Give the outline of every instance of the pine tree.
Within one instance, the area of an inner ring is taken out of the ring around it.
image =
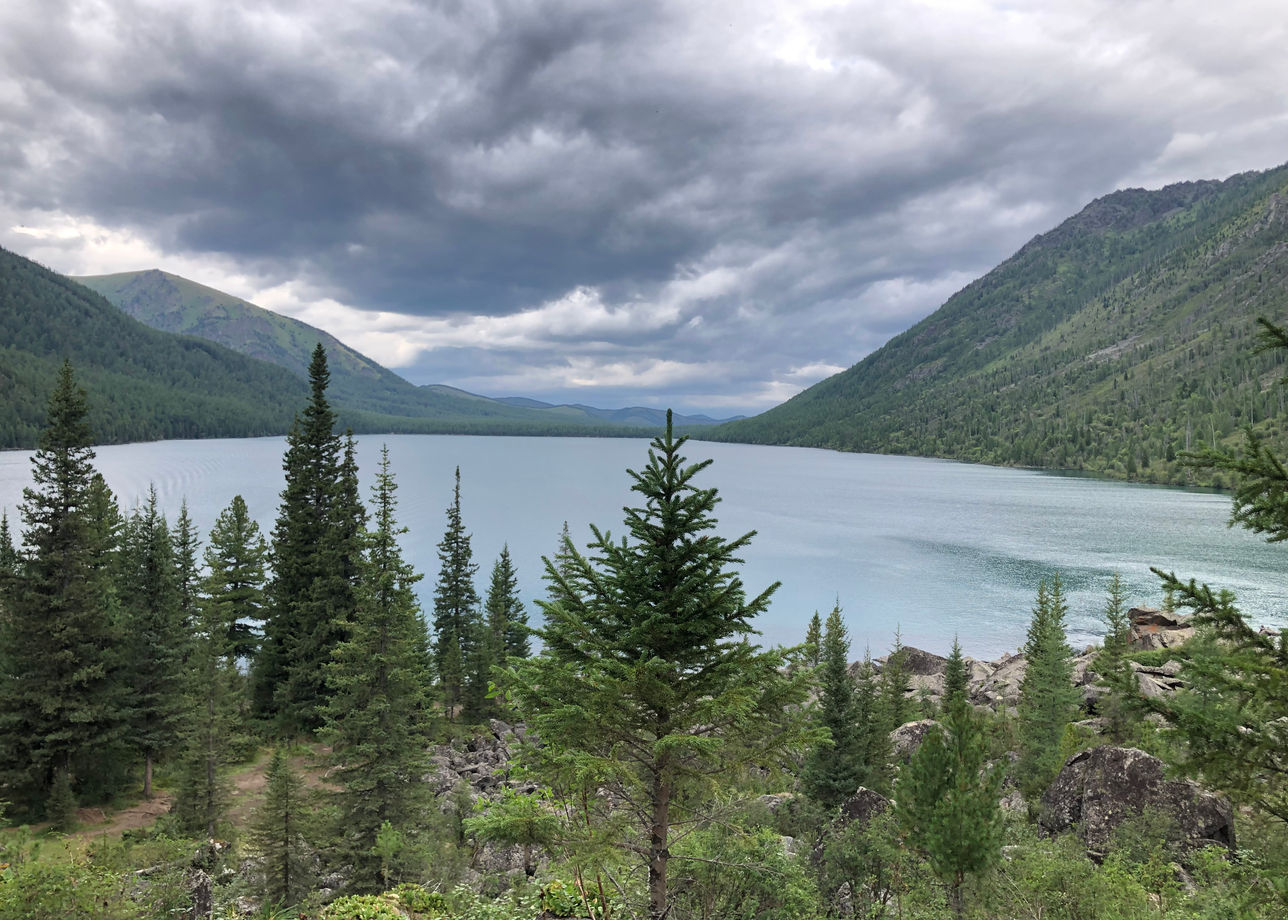
[[[291,768],[284,749],[279,748],[274,751],[266,776],[267,784],[264,803],[253,818],[248,835],[250,848],[263,859],[263,894],[266,904],[288,906],[299,902],[312,888],[311,853],[308,841],[312,834],[314,819],[302,781]]]
[[[1110,584],[1103,618],[1106,630],[1101,650],[1095,660],[1095,669],[1109,693],[1100,702],[1098,708],[1107,721],[1106,731],[1119,744],[1125,740],[1131,726],[1140,714],[1136,698],[1138,694],[1138,683],[1128,657],[1131,634],[1131,626],[1127,608],[1126,593],[1119,574],[1115,572]]]
[[[144,758],[143,794],[152,797],[152,777],[154,762],[177,744],[185,708],[184,694],[185,662],[189,649],[171,537],[164,517],[158,508],[155,487],[150,488],[146,504],[135,509],[125,527],[120,591],[129,650],[127,668],[132,689],[129,734],[130,745]]]
[[[485,608],[488,628],[492,635],[494,644],[501,650],[501,660],[512,656],[525,658],[531,655],[527,614],[518,592],[517,576],[506,543],[493,567]]]
[[[829,732],[829,743],[817,745],[807,760],[802,775],[803,785],[808,795],[827,809],[834,808],[854,793],[862,783],[867,771],[856,707],[856,689],[848,668],[850,644],[839,607],[835,607],[828,617],[822,643],[819,683],[820,710],[816,721]]]
[[[999,800],[1002,772],[997,766],[987,766],[987,748],[980,719],[961,693],[954,693],[948,697],[942,723],[932,728],[899,775],[895,790],[894,812],[907,842],[926,855],[934,872],[949,885],[951,907],[958,918],[964,917],[963,888],[966,876],[982,872],[1000,860],[1003,823]]]
[[[327,695],[324,668],[353,615],[354,591],[363,522],[352,439],[345,446],[334,432],[335,416],[326,398],[329,375],[324,348],[318,344],[309,367],[311,400],[290,431],[283,465],[287,478],[272,539],[272,579],[268,594],[270,601],[263,646],[254,666],[256,708],[262,715],[275,717],[287,733],[318,728]]]
[[[236,734],[245,717],[244,684],[238,664],[255,644],[250,624],[262,617],[265,554],[267,549],[256,522],[252,519],[240,494],[216,519],[204,557],[208,570],[198,606],[190,665],[192,673],[190,722],[186,750],[174,812],[185,829],[214,836],[228,806],[228,788],[220,772],[232,755]]]
[[[0,657],[7,665],[0,677],[0,753],[7,782],[32,811],[40,809],[58,780],[73,790],[86,787],[102,773],[104,753],[120,738],[122,702],[112,649],[118,638],[103,603],[110,593],[110,570],[89,509],[94,475],[86,392],[77,385],[70,363],[64,363],[49,404],[48,423],[32,461],[33,488],[24,489],[20,513],[24,526],[23,542],[26,550],[0,626]]]
[[[624,819],[633,822],[639,836],[627,845],[648,867],[649,917],[662,920],[672,907],[668,884],[673,825],[694,820],[711,799],[698,792],[719,776],[731,775],[750,764],[770,764],[787,751],[799,751],[811,740],[810,728],[786,712],[804,701],[808,673],[788,674],[785,651],[763,651],[750,643],[752,618],[763,612],[776,585],[748,600],[733,567],[753,533],[730,541],[714,534],[717,491],[693,483],[711,461],[688,465],[681,453],[685,438],[674,438],[669,413],[666,434],[653,440],[646,468],[629,474],[644,506],[625,509],[628,538],[618,541],[594,527],[589,559],[565,541],[556,560],[545,560],[552,601],[544,603],[543,653],[515,664],[510,675],[523,710],[543,742],[548,769],[593,774],[614,791]]]
[[[816,610],[813,614],[807,628],[804,645],[804,661],[812,667],[816,667],[821,663],[823,635],[823,629],[819,614]]]
[[[1067,609],[1059,577],[1055,575],[1049,586],[1044,579],[1040,584],[1023,651],[1026,658],[1026,670],[1019,689],[1017,734],[1020,745],[1020,759],[1017,765],[1017,778],[1025,795],[1032,799],[1043,792],[1061,768],[1060,743],[1067,725],[1076,718],[1079,696],[1073,684],[1072,651],[1067,644],[1065,624]]]
[[[954,700],[968,701],[968,676],[964,658],[957,636],[955,634],[953,645],[945,667],[943,703],[945,708],[953,704]]]
[[[15,577],[18,573],[20,561],[19,556],[14,546],[13,540],[8,521],[7,513],[0,513],[0,583],[5,579]]]
[[[180,511],[175,524],[171,530],[179,604],[183,620],[190,633],[195,627],[201,578],[197,557],[201,545],[185,499],[181,502]]]
[[[345,861],[354,867],[349,887],[357,892],[381,890],[385,869],[377,852],[377,839],[385,824],[405,837],[415,838],[424,823],[429,794],[422,778],[427,769],[429,686],[423,655],[425,628],[412,587],[420,578],[402,558],[397,536],[405,532],[396,522],[396,486],[385,449],[373,493],[375,530],[366,535],[367,554],[359,590],[359,602],[349,638],[338,646],[326,673],[333,692],[323,735],[332,746],[336,768],[332,775],[338,786]]]
[[[481,634],[479,626],[479,598],[473,582],[478,568],[472,557],[471,540],[462,523],[460,496],[460,470],[457,466],[452,504],[447,508],[447,527],[438,547],[440,570],[434,593],[435,662],[440,682],[443,701],[449,719],[454,719],[457,707],[465,700],[469,671],[477,671],[479,663],[474,653]],[[477,691],[477,673],[473,682]]]

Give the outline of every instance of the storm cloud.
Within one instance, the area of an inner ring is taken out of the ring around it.
[[[761,410],[864,356],[976,276],[1095,197],[1115,189],[1268,168],[1288,158],[1288,36],[1276,3],[1088,0],[1036,5],[996,2],[520,2],[167,2],[11,0],[0,11],[0,244],[71,274],[163,267],[321,326],[417,383],[444,382],[489,395],[523,395],[604,405],[651,404],[726,414]]]

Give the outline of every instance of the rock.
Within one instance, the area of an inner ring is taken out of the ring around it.
[[[906,673],[912,676],[925,676],[942,675],[946,667],[947,659],[938,655],[910,646],[904,646],[903,651],[903,666]]]
[[[890,801],[880,794],[865,787],[859,787],[855,794],[846,799],[840,806],[840,814],[835,823],[838,826],[845,826],[856,821],[866,824],[890,807]]]
[[[1004,795],[999,799],[999,806],[1005,812],[1021,815],[1027,815],[1028,809],[1028,803],[1018,789],[1012,789],[1005,791]]]
[[[1131,627],[1130,648],[1142,650],[1177,647],[1192,638],[1194,630],[1190,617],[1151,608],[1132,608],[1129,612]]]
[[[975,703],[997,709],[1015,706],[1018,702],[1020,684],[1023,679],[1027,663],[1025,657],[1021,654],[1004,656],[993,664],[992,670],[986,678],[977,685],[971,684],[971,700]]]
[[[775,816],[781,812],[790,809],[797,799],[796,794],[788,792],[761,795],[756,801],[766,809],[770,815]]]
[[[937,726],[938,722],[931,719],[924,719],[906,723],[893,730],[890,736],[895,759],[900,762],[907,762],[919,747],[932,727]]]
[[[1075,827],[1092,858],[1104,858],[1114,830],[1123,822],[1149,808],[1174,820],[1180,837],[1177,843],[1182,850],[1214,843],[1233,850],[1235,843],[1232,806],[1228,800],[1205,790],[1190,780],[1166,780],[1162,761],[1138,749],[1103,745],[1071,756],[1042,798],[1039,826],[1052,835]]]

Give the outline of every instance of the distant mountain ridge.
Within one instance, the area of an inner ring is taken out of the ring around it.
[[[1285,369],[1279,354],[1254,354],[1255,317],[1288,320],[1288,170],[1287,166],[1216,181],[1182,182],[1158,190],[1128,189],[1098,199],[950,298],[940,309],[852,367],[758,416],[722,426],[703,435],[715,439],[943,457],[989,463],[1072,470],[1167,482],[1188,482],[1191,474],[1177,459],[1185,449],[1231,443],[1241,425],[1253,425],[1275,437],[1283,435],[1284,388],[1274,385]]]
[[[547,433],[638,434],[638,430],[664,427],[665,410],[643,409],[602,410],[587,406],[559,406],[523,398],[492,399],[445,385],[416,386],[322,330],[228,294],[158,269],[74,278],[99,293],[129,315],[154,328],[211,340],[249,356],[281,366],[304,378],[312,349],[319,340],[328,351],[332,397],[338,405],[370,413],[438,422],[442,431],[452,430],[455,421],[523,434]],[[676,416],[677,426],[713,425],[721,421],[699,416]]]

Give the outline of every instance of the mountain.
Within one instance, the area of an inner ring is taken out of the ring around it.
[[[581,404],[552,404],[525,397],[503,397],[498,400],[509,405],[567,413],[577,413],[617,424],[652,429],[665,427],[667,411],[643,407],[631,407],[620,409],[603,409]],[[741,416],[723,419],[715,419],[705,415],[684,415],[673,412],[672,422],[674,427],[685,428],[712,426],[735,420]]]
[[[1098,199],[950,298],[940,309],[855,365],[761,415],[722,426],[703,435],[714,439],[940,457],[996,464],[1071,470],[1163,482],[1194,481],[1176,457],[1186,449],[1233,443],[1241,427],[1249,424],[1278,438],[1283,432],[1284,388],[1274,384],[1286,373],[1282,352],[1255,354],[1256,317],[1288,320],[1288,166],[1217,181],[1185,182],[1157,190],[1127,189]]]
[[[445,385],[415,386],[322,330],[181,277],[155,269],[73,279],[98,292],[134,318],[156,329],[201,337],[287,369],[304,379],[312,350],[319,341],[327,348],[331,373],[330,397],[338,407],[389,417],[424,420],[416,423],[384,421],[393,426],[390,430],[441,431],[478,433],[636,435],[642,429],[658,429],[665,425],[665,411],[649,409],[602,410],[586,406],[562,406],[521,398],[495,400]],[[677,424],[693,427],[718,423],[703,416],[677,416]]]
[[[99,442],[280,434],[287,429],[297,407],[307,399],[307,387],[295,375],[204,340],[158,332],[123,314],[99,295],[23,257],[0,248],[0,448],[33,448],[45,422],[47,404],[59,367],[67,358],[73,363],[79,383],[89,391],[92,427]]]

